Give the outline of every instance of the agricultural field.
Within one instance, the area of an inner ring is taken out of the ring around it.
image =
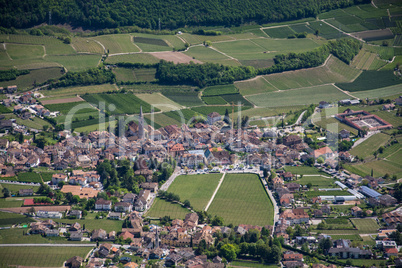
[[[203,96],[214,96],[230,94],[235,94],[239,92],[237,88],[233,85],[221,85],[217,86],[206,87],[202,93]]]
[[[120,62],[139,63],[150,64],[154,64],[159,62],[159,59],[153,56],[152,54],[148,53],[136,53],[134,54],[121,55],[117,55],[111,56],[109,55],[105,62],[109,64],[114,64]]]
[[[189,200],[193,208],[198,211],[203,211],[218,185],[219,181],[224,174],[217,174],[193,175],[182,175],[176,178],[172,184],[169,188],[168,191],[179,195],[181,202]]]
[[[216,51],[209,47],[201,46],[197,46],[195,47],[191,47],[188,51],[184,52],[183,53],[191,57],[196,60],[203,61],[201,62],[221,63],[225,65],[227,65],[223,62],[229,62],[231,59],[223,54]]]
[[[352,155],[357,156],[364,158],[371,156],[373,156],[374,151],[375,151],[380,147],[386,145],[390,138],[390,136],[381,132],[370,137],[349,151]]]
[[[288,26],[295,32],[298,33],[308,32],[306,33],[314,33],[314,31],[309,27],[308,27],[306,23],[301,23],[303,24],[296,24]]]
[[[158,128],[167,126],[168,125],[179,125],[179,127],[182,123],[181,121],[177,121],[177,120],[163,113],[159,113],[157,114],[149,114],[144,116],[144,117],[148,124],[152,125],[153,124],[154,129],[158,129]],[[183,121],[186,122],[187,122],[187,120]]]
[[[121,68],[117,68],[112,71],[116,74],[116,80],[125,82],[130,81],[142,81],[140,82],[147,81],[154,81],[155,77],[156,69],[151,68],[149,69],[133,69]]]
[[[61,267],[66,260],[74,256],[80,256],[84,258],[89,252],[93,248],[89,247],[3,247],[0,253],[0,267],[5,267],[22,265],[25,266],[48,267]]]
[[[258,176],[253,174],[226,174],[224,180],[208,210],[209,214],[223,217],[225,225],[232,223],[233,225],[244,224],[249,224],[263,226],[273,224],[273,207],[272,202],[265,191],[261,182]]]
[[[109,54],[123,53],[134,52],[140,52],[140,50],[132,41],[132,36],[131,36],[127,34],[115,34],[113,35],[107,35],[97,36],[90,39],[92,39],[101,43]]]
[[[186,48],[185,47],[185,42],[180,39],[177,35],[159,35],[140,33],[134,33],[136,34],[131,34],[138,38],[142,37],[145,38],[150,39],[151,43],[149,44],[154,44],[158,45],[158,43],[156,43],[161,41],[155,41],[151,39],[158,39],[165,43],[166,45],[162,44],[162,46],[166,46],[167,45],[171,47],[171,48],[175,48],[177,50]],[[143,41],[145,41],[144,38]]]
[[[237,87],[243,96],[256,94],[275,91],[279,89],[276,88],[263,77],[265,76],[261,76],[248,80],[235,82],[236,89]]]
[[[225,105],[228,103],[220,96],[208,96],[204,97],[203,95],[202,100],[208,105]]]
[[[320,176],[312,176],[304,175],[303,177],[295,181],[296,182],[302,185],[306,185],[309,183],[311,183],[313,187],[326,188],[331,188],[335,187],[334,180]]]
[[[315,33],[317,30],[319,34],[319,36],[323,37],[327,39],[331,39],[343,37],[343,34],[333,27],[322,21],[316,21],[312,22],[309,22],[309,27],[313,29]]]
[[[192,110],[200,114],[207,116],[209,113],[216,112],[222,115],[224,115],[227,109],[230,113],[232,109],[232,106],[228,106],[230,105],[226,106],[204,106],[196,107],[192,108]],[[252,108],[249,106],[235,106],[234,108],[234,112],[237,113],[239,112],[237,111],[242,111]]]
[[[183,123],[190,124],[193,117],[206,119],[205,118],[205,116],[194,111],[189,109],[181,109],[183,110],[171,111],[167,112],[163,114],[171,118],[177,122],[179,122],[180,126]]]
[[[168,88],[168,90],[164,90],[163,89],[162,94],[173,101],[183,106],[188,107],[204,105],[204,104],[198,96],[198,92],[194,91],[169,90]]]
[[[146,102],[156,107],[162,111],[163,112],[174,110],[178,110],[184,108],[181,105],[169,99],[160,93],[153,93],[151,94],[136,94],[137,97]]]
[[[12,113],[12,111],[3,105],[0,105],[0,114],[8,113]]]
[[[356,78],[361,73],[362,72],[344,63],[334,56],[330,56],[330,58],[325,66],[322,66],[314,68],[291,71],[281,73],[266,75],[264,77],[275,89],[280,90],[285,90],[290,89],[307,87],[326,84],[338,82],[347,82],[352,80]]]
[[[364,70],[377,70],[382,67],[386,65],[386,61],[379,59],[377,55],[365,49],[362,49],[359,53],[353,60],[351,64],[353,66],[359,69]]]
[[[242,65],[247,66],[251,66],[258,69],[259,68],[266,68],[270,67],[274,65],[274,60],[272,59],[256,59],[254,60],[241,60],[239,61]]]
[[[258,262],[259,261],[250,260],[236,259],[228,264],[228,267],[242,267],[261,268],[276,268],[279,266],[275,265],[269,265]]]
[[[294,105],[305,105],[317,103],[325,99],[328,102],[336,101],[349,98],[349,96],[339,91],[335,86],[331,85],[321,85],[319,86],[308,87],[297,89],[278,92],[272,92],[253,95],[246,98],[254,104],[259,107],[274,107]]]
[[[164,40],[156,38],[134,36],[133,39],[134,44],[142,51],[140,52],[145,52],[164,51],[171,51],[172,49]]]
[[[97,67],[100,61],[101,57],[100,55],[92,54],[74,54],[72,55],[67,55],[47,56],[46,55],[45,60],[51,62],[55,62],[62,65],[63,66],[69,71],[82,71],[91,68]]]
[[[104,54],[104,51],[101,45],[94,40],[89,38],[73,37],[72,40],[71,44],[75,51],[79,53],[89,53],[100,54]]]
[[[377,233],[377,231],[380,227],[377,223],[375,219],[350,219],[359,231],[361,233]]]
[[[303,176],[310,175],[316,175],[325,174],[314,167],[304,166],[286,166],[285,169],[286,172],[291,172],[292,174],[305,175]]]
[[[48,97],[64,98],[67,97],[74,97],[77,95],[83,95],[87,93],[89,94],[102,93],[100,92],[112,91],[117,89],[114,85],[108,84],[103,84],[101,85],[85,86],[71,87],[61,88],[49,90],[42,91],[41,93]]]
[[[18,181],[23,182],[29,182],[38,183],[42,183],[42,179],[40,175],[38,173],[32,172],[27,172],[23,173],[19,173],[18,176]]]
[[[287,26],[284,26],[280,27],[275,27],[263,29],[263,30],[269,37],[274,38],[286,38],[291,35],[294,35],[295,33],[292,29]]]
[[[381,40],[388,39],[393,39],[394,37],[394,35],[390,29],[379,29],[381,30],[376,30],[366,31],[362,32],[354,33],[354,37],[355,36],[364,40],[368,42],[371,41]]]
[[[103,102],[104,106],[110,114],[139,114],[141,105],[142,106],[143,112],[147,113],[151,112],[151,107],[149,104],[130,93],[126,93],[104,94],[100,93],[100,94],[83,95],[82,98],[93,105],[100,106]],[[160,110],[154,107],[154,111],[158,111]]]
[[[34,220],[30,217],[25,216],[20,214],[4,212],[0,211],[0,227],[4,227],[9,226],[16,224],[18,224],[34,222]]]
[[[147,217],[156,218],[160,218],[165,216],[169,216],[172,219],[184,219],[186,214],[192,212],[187,209],[182,207],[181,205],[176,203],[172,203],[163,199],[157,198],[156,198],[150,209],[145,215]]]
[[[28,89],[34,87],[34,84],[40,84],[50,79],[56,79],[62,76],[60,67],[56,67],[52,68],[46,68],[30,70],[30,73],[25,75],[18,76],[15,80],[0,82],[0,87],[5,87],[11,85],[17,85],[19,90],[23,90]]]

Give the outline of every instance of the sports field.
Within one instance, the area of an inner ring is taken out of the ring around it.
[[[272,202],[265,191],[261,182],[258,176],[254,174],[226,174],[224,180],[208,210],[208,214],[221,216],[224,220],[224,225],[232,223],[233,225],[244,224],[249,224],[263,226],[273,224],[273,207]]]
[[[274,107],[294,105],[305,105],[317,103],[325,99],[328,102],[337,101],[341,99],[346,99],[350,97],[338,90],[335,86],[331,85],[322,85],[318,86],[307,87],[293,90],[282,91],[280,92],[272,92],[253,95],[246,98],[254,104],[259,107]]]
[[[212,196],[223,174],[217,174],[190,175],[184,175],[177,177],[169,188],[167,192],[172,192],[179,195],[181,201],[189,200],[192,206],[195,210],[200,211],[204,210],[208,202]]]
[[[174,203],[172,203],[163,199],[156,198],[151,208],[145,215],[146,217],[159,218],[166,216],[168,216],[172,219],[184,219],[186,214],[190,213],[189,209],[183,208],[180,204]]]
[[[84,258],[93,247],[3,247],[0,251],[0,267],[6,267],[20,265],[34,267],[61,267],[66,260],[72,257],[76,256],[80,256]]]

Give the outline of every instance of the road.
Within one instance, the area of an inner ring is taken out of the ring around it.
[[[214,198],[220,187],[223,181],[226,174],[225,172],[224,172],[220,180],[218,185],[215,190],[211,198],[205,208],[204,211],[207,211]]]
[[[369,131],[365,137],[359,139],[353,144],[352,149],[369,138],[370,137],[378,133],[380,133],[380,131]]]
[[[272,236],[275,231],[275,227],[277,222],[279,219],[279,209],[276,201],[270,189],[267,187],[264,187],[266,190],[269,196],[272,201],[274,208],[274,223],[273,225]],[[261,177],[263,181],[264,185],[264,186],[268,184],[267,183],[266,180]]]
[[[83,244],[0,244],[0,247],[94,247],[97,245],[95,244],[87,244],[81,243]]]

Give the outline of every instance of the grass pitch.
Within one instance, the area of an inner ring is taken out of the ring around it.
[[[173,219],[184,219],[186,214],[191,213],[188,209],[184,208],[179,204],[175,203],[172,203],[163,199],[156,198],[150,210],[146,213],[145,217],[149,217],[162,218],[160,217],[168,216]]]
[[[223,174],[218,174],[192,175],[184,175],[177,177],[170,187],[169,186],[168,192],[172,192],[179,195],[182,202],[188,199],[195,210],[204,210],[208,202],[212,196]]]
[[[232,223],[233,225],[244,224],[250,224],[262,226],[273,224],[273,214],[274,212],[272,202],[265,191],[258,176],[254,174],[227,174],[211,205],[208,210],[209,214],[223,217],[225,225]]]

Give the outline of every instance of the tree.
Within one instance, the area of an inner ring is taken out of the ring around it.
[[[332,247],[332,242],[330,238],[325,238],[327,239],[323,239],[319,242],[319,246],[318,246],[321,251],[325,254],[327,254],[328,250]]]
[[[232,244],[224,244],[220,249],[220,254],[229,262],[230,262],[235,259],[236,259],[237,255],[236,253],[237,251],[236,246]]]
[[[185,200],[183,203],[184,206],[187,207],[191,207],[190,201],[189,200]]]
[[[212,221],[212,223],[211,221],[212,226],[222,226],[224,225],[223,220],[223,218],[215,215],[215,216]]]
[[[10,192],[8,188],[3,188],[2,191],[4,199],[5,198],[10,197]]]

